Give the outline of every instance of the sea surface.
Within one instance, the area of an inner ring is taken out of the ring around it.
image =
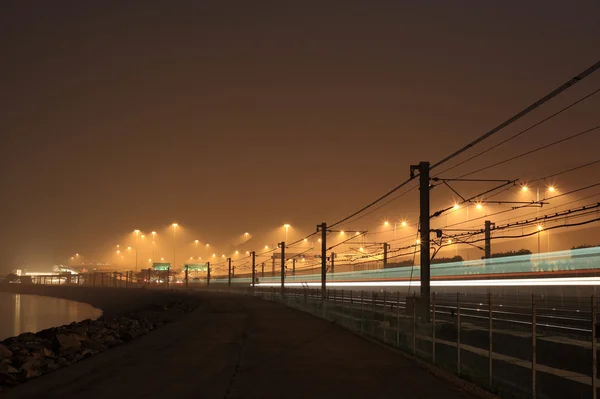
[[[95,319],[102,315],[102,311],[87,304],[63,299],[41,296],[16,294],[0,292],[0,341],[12,336],[16,336],[24,332],[37,332],[52,327],[68,324],[74,321],[81,321],[87,319]]]

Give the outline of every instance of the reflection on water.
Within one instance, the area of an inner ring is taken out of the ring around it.
[[[95,319],[101,315],[102,311],[87,304],[56,298],[31,295],[25,295],[6,293],[0,292],[0,340],[26,332],[36,332],[48,328],[68,324],[74,321],[79,321],[87,319]]]

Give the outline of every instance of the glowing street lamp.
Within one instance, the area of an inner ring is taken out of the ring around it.
[[[152,252],[152,258],[155,258],[155,248],[156,240],[155,238],[157,233],[155,232],[157,231],[153,231],[151,232],[152,236],[152,247],[153,245]]]
[[[290,225],[288,224],[284,224],[285,232],[285,240],[287,243],[288,231],[290,227]]]
[[[247,241],[249,237],[249,233],[247,232],[244,233],[245,239],[245,241]]]
[[[173,228],[173,267],[177,266],[176,265],[176,229],[178,225],[177,223],[174,223],[172,224]]]
[[[406,227],[407,226],[407,222],[406,221],[402,221],[401,224],[402,227]]]

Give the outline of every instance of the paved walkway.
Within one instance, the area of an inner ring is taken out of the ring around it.
[[[433,376],[407,359],[318,318],[277,304],[254,298],[215,293],[203,294],[203,303],[198,310],[141,338],[71,366],[43,376],[8,391],[2,398],[84,398],[88,399],[147,398],[383,398],[473,398],[469,394]]]

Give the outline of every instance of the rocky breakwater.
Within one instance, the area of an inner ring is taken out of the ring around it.
[[[9,338],[0,343],[0,391],[24,382],[48,372],[64,367],[144,335],[161,326],[196,308],[195,302],[186,300],[173,300],[162,306],[156,306],[108,321],[104,321],[102,317],[97,320],[87,320],[45,330],[35,333],[24,333],[18,336]]]

